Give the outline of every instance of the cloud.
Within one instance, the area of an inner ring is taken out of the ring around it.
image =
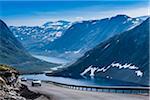
[[[82,17],[76,17],[76,20],[79,21],[85,19]]]
[[[8,25],[18,25],[16,26],[25,25],[33,26],[37,25],[41,25],[46,22],[49,21],[65,20],[74,21],[87,20],[96,19],[100,19],[115,16],[118,14],[125,14],[132,17],[144,16],[145,15],[150,15],[149,11],[150,7],[144,6],[146,7],[134,7],[130,8],[124,7],[120,7],[110,8],[106,10],[102,10],[97,7],[99,6],[94,7],[96,8],[89,7],[82,9],[76,9],[60,11],[50,11],[36,12],[32,15],[29,14],[25,16],[25,15],[16,16],[12,17],[2,18]]]

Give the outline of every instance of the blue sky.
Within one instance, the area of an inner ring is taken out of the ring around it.
[[[6,1],[8,0],[3,1],[1,0],[0,3],[0,19],[4,20],[8,25],[31,25],[29,26],[37,25],[41,25],[46,22],[49,21],[65,20],[74,21],[86,20],[97,19],[114,16],[118,14],[125,14],[132,17],[148,15],[148,2],[149,0],[109,0],[89,1],[84,1],[86,0],[78,1],[80,0],[76,1],[46,1],[34,0],[30,1],[28,0],[24,1],[18,0],[12,0]]]

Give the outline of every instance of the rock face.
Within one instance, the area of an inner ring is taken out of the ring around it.
[[[139,84],[145,85],[149,85],[149,17],[148,19],[138,26],[131,30],[125,32],[119,35],[117,35],[103,42],[97,46],[93,49],[89,51],[82,57],[76,62],[67,68],[66,68],[61,71],[56,73],[55,75],[59,75],[69,77],[81,77],[81,75],[88,76],[95,76],[95,78],[102,77],[119,80],[124,81],[133,82]]]
[[[7,65],[0,64],[0,100],[33,100],[41,96],[41,94],[38,94],[33,92],[28,89],[25,85],[21,84],[19,77],[18,79],[19,72],[17,71],[13,68]]]
[[[26,72],[38,72],[49,69],[50,67],[54,67],[58,65],[57,64],[49,63],[39,60],[31,56],[25,49],[19,41],[15,38],[13,34],[9,29],[5,23],[1,20],[0,21],[0,63],[3,64],[8,64],[13,66],[19,70],[19,71]]]
[[[6,65],[0,65],[0,100],[26,100],[24,97],[20,96],[19,92],[20,90],[21,85],[18,81],[18,72],[14,69]]]

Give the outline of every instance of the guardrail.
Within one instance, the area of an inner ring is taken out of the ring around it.
[[[150,87],[138,87],[124,86],[86,86],[74,85],[61,83],[50,81],[45,81],[45,82],[53,84],[57,86],[76,90],[88,91],[103,92],[118,93],[135,94],[148,95],[149,95],[150,91]]]

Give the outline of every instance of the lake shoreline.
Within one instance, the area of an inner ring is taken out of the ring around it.
[[[32,87],[30,86],[31,82],[32,81],[27,81],[26,83],[25,81],[26,86],[28,86],[31,91],[37,92],[41,94],[45,95],[51,99],[49,100],[80,100],[78,99],[84,100],[84,97],[88,98],[90,100],[100,100],[104,98],[105,96],[107,99],[108,100],[119,100],[120,97],[125,98],[122,100],[127,100],[125,99],[132,100],[138,100],[136,99],[140,97],[142,99],[137,99],[139,100],[148,100],[145,98],[148,98],[149,94],[148,95],[146,94],[137,94],[135,93],[133,94],[129,92],[129,93],[127,92],[125,93],[118,90],[118,92],[108,91],[110,92],[106,91],[97,91],[97,92],[94,90],[85,90],[84,88],[84,90],[80,88],[64,87],[60,85],[58,85],[51,83],[42,82],[42,86],[40,88],[38,87]],[[44,99],[40,99],[38,100],[42,100]],[[123,87],[122,89],[124,89]]]
[[[126,82],[117,80],[112,80],[104,78],[98,79],[100,80],[94,79],[95,80],[91,79],[83,79],[85,78],[79,79],[71,78],[67,77],[63,77],[59,76],[60,77],[56,76],[48,76],[44,74],[39,74],[35,73],[37,74],[24,74],[20,76],[22,77],[26,77],[26,78],[31,80],[36,79],[43,81],[49,81],[61,83],[65,84],[69,82],[73,83],[70,85],[83,85],[87,86],[85,85],[90,86],[90,85],[93,86],[91,85],[96,86],[133,86],[140,87],[138,86],[143,87],[150,87],[148,86],[143,85],[130,82]]]

